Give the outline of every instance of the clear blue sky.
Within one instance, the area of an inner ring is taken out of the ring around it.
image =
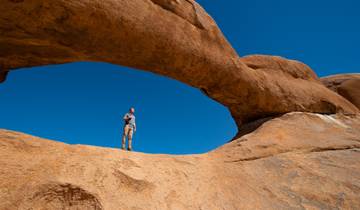
[[[10,74],[7,82],[0,85],[0,128],[10,129],[73,144],[87,144],[119,148],[122,128],[122,115],[133,105],[137,110],[138,131],[134,139],[134,150],[150,153],[160,153],[183,154],[206,152],[227,142],[236,132],[235,124],[226,108],[201,94],[198,90],[173,80],[149,73],[108,64],[96,63],[75,63],[63,65],[41,67],[26,71],[15,71]],[[240,55],[257,54],[265,54],[278,55],[303,61],[309,65],[321,76],[332,74],[350,72],[360,72],[360,12],[359,14],[360,2],[354,0],[332,1],[319,0],[315,1],[256,0],[246,1],[232,0],[222,1],[198,0],[213,17]]]

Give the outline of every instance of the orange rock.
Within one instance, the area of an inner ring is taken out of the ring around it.
[[[348,98],[352,103],[323,85],[311,68],[300,62],[279,57],[257,55],[240,58],[227,41],[211,17],[194,0],[80,0],[56,1],[34,0],[0,0],[0,67],[11,70],[19,68],[82,61],[99,61],[137,68],[170,77],[200,89],[208,96],[228,107],[240,129],[239,135],[231,142],[207,154],[181,156],[132,153],[113,149],[60,143],[6,130],[0,130],[0,209],[165,209],[294,209],[298,208],[315,209],[360,209],[360,121],[359,110],[351,103],[357,104],[357,82],[341,82],[338,92]],[[7,73],[0,73],[0,82],[5,79]]]
[[[170,77],[200,89],[210,97],[229,108],[235,120],[239,126],[250,121],[295,111],[322,113],[335,113],[355,114],[360,111],[345,99],[329,90],[319,83],[315,74],[305,64],[276,57],[259,56],[240,58],[225,38],[214,21],[199,4],[192,0],[133,0],[129,1],[109,0],[101,0],[52,1],[40,0],[26,1],[2,0],[0,10],[0,66],[10,70],[25,67],[81,61],[99,61],[137,68]]]
[[[360,74],[343,74],[339,75],[335,75],[327,77],[322,78],[321,80],[327,87],[341,95],[347,99],[360,109]]]
[[[0,130],[0,210],[20,209],[86,209],[90,210],[107,209],[225,209],[229,210],[246,209],[294,209],[298,208],[315,209],[360,209],[360,193],[359,189],[360,171],[360,119],[339,115],[328,115],[297,113],[290,113],[283,116],[266,122],[255,131],[206,154],[180,156],[170,155],[152,155],[107,148],[79,145],[71,145],[47,140],[12,131]]]

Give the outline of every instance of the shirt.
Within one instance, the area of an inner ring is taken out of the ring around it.
[[[136,126],[135,120],[135,116],[134,115],[130,113],[126,113],[124,117],[125,119],[125,125],[128,124],[133,128],[137,127]],[[126,120],[127,119],[129,120]]]

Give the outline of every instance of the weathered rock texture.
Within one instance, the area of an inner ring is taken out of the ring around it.
[[[314,72],[303,63],[278,57],[257,55],[240,58],[224,37],[211,17],[194,0],[30,0],[0,0],[0,82],[4,81],[8,73],[17,68],[82,61],[102,61],[136,68],[170,77],[200,89],[208,96],[228,107],[241,130],[237,138],[220,148],[206,154],[185,156],[149,155],[95,147],[63,144],[5,130],[0,130],[0,210],[59,209],[106,209],[110,210],[171,209],[227,209],[360,209],[360,119],[358,106],[357,83],[343,82],[334,89],[350,101],[324,86]]]
[[[81,61],[96,61],[107,62],[141,69],[170,77],[200,89],[210,97],[228,107],[238,125],[257,119],[297,111],[324,113],[342,112],[348,114],[357,114],[358,109],[342,97],[324,87],[309,67],[299,62],[276,57],[262,56],[255,56],[240,58],[224,37],[216,24],[200,5],[192,0],[99,0],[92,1],[84,0],[69,1],[59,0],[52,1],[40,0],[24,1],[20,0],[0,0],[0,68],[4,71],[25,67]],[[0,80],[7,76],[3,73]]]
[[[297,113],[290,113],[283,116],[266,122],[255,131],[206,154],[185,156],[153,155],[88,146],[70,145],[42,139],[16,132],[0,130],[0,210],[29,209],[106,209],[110,210],[157,209],[198,209],[211,210],[224,209],[228,210],[251,209],[360,209],[360,117],[348,117],[340,115],[328,115]]]
[[[347,99],[360,109],[360,74],[343,74],[339,75],[335,75],[327,77],[321,78],[321,80],[327,87],[341,95]]]

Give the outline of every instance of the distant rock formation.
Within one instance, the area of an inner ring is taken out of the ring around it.
[[[360,74],[340,74],[322,78],[321,80],[327,87],[341,95],[347,99],[360,109]]]
[[[210,97],[229,108],[232,115],[239,126],[251,121],[296,111],[333,114],[340,112],[347,114],[355,114],[360,111],[345,99],[324,87],[310,68],[302,63],[277,57],[263,56],[255,56],[240,58],[232,47],[227,41],[214,21],[199,4],[192,0],[134,0],[130,1],[108,0],[47,1],[43,0],[24,1],[0,0],[0,66],[10,70],[25,67],[81,61],[101,61],[141,69],[170,77],[200,89]]]
[[[70,145],[38,138],[24,134],[0,129],[0,210],[54,209],[121,210],[144,209],[224,209],[228,210],[249,209],[360,209],[360,117],[298,113],[290,113],[266,122],[255,131],[206,154],[181,156],[167,155],[152,155],[90,146]]]

